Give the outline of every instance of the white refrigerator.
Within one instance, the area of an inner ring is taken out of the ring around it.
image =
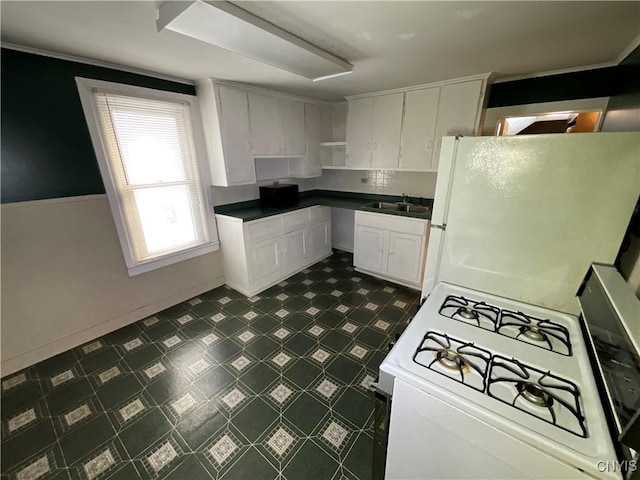
[[[493,137],[447,137],[443,139],[432,216],[422,296],[428,296],[435,284],[442,281],[572,314],[579,313],[575,295],[592,262],[613,264],[640,193],[640,132],[591,133]]]

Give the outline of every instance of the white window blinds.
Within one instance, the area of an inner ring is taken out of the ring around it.
[[[189,108],[189,104],[104,93],[94,90],[99,122],[111,176],[124,220],[134,262],[139,263],[210,242],[206,221],[206,209],[199,176]]]

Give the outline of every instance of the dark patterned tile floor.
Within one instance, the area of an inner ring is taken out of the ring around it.
[[[373,397],[368,388],[386,351],[387,343],[399,333],[416,311],[419,293],[353,271],[351,255],[340,252],[251,299],[223,286],[2,379],[2,425],[1,466],[3,479],[135,479],[140,478],[321,480],[370,478],[373,426]]]

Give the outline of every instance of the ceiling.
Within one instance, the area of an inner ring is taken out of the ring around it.
[[[354,64],[354,74],[314,83],[309,80],[170,31],[156,32],[155,20],[158,2],[30,1],[1,1],[1,37],[4,42],[103,61],[189,80],[209,77],[240,82],[328,100],[337,100],[344,96],[438,81],[489,72],[502,76],[516,76],[613,62],[640,36],[640,2],[591,1],[565,2],[518,1],[514,2],[322,2],[306,1],[284,2],[237,2],[241,7]]]

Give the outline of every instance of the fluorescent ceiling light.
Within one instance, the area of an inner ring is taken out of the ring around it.
[[[353,73],[353,69],[349,71],[343,72],[327,75],[322,77],[314,78],[313,80],[314,82],[342,76]]]
[[[169,1],[161,4],[158,11],[157,28],[159,32],[165,29],[174,31],[248,57],[253,59],[317,81],[353,72],[353,65],[258,17],[227,1]]]

